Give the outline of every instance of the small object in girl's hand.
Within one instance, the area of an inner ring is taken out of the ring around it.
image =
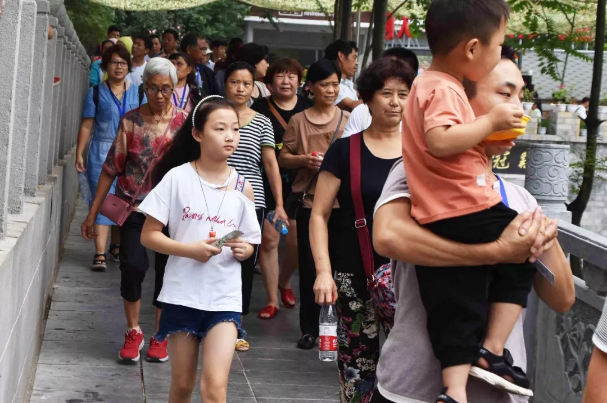
[[[236,230],[231,232],[220,239],[214,242],[212,245],[219,248],[222,248],[224,244],[230,240],[237,238],[245,233]]]
[[[311,155],[313,156],[311,157],[317,157],[318,155],[318,151],[314,151]]]
[[[212,238],[216,237],[216,232],[214,231],[210,231],[209,233],[209,237]]]

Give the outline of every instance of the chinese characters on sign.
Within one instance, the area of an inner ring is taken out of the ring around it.
[[[510,151],[500,155],[492,157],[492,167],[494,172],[497,173],[519,174],[524,175],[526,171],[526,163],[527,151],[526,147],[522,145],[521,146],[515,145]]]

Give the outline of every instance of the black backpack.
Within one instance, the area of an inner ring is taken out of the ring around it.
[[[96,108],[98,108],[99,100],[99,85],[101,84],[96,84],[98,85],[93,86],[93,101]],[[143,85],[138,86],[139,102],[139,106],[141,106],[143,101],[144,96],[144,92]]]

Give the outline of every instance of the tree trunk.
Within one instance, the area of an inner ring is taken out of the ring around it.
[[[340,32],[341,34],[342,19],[342,15],[341,11],[343,2],[342,0],[335,0],[334,15],[334,24],[333,39],[334,41],[339,38]]]
[[[388,12],[387,7],[388,5],[387,0],[374,0],[374,12],[373,19],[374,21],[372,51],[373,56],[373,60],[377,60],[380,56],[384,49],[385,32],[386,28],[387,12]]]
[[[597,11],[595,41],[595,46],[592,83],[589,109],[586,124],[588,132],[582,184],[578,194],[574,201],[568,205],[568,210],[572,212],[572,224],[580,226],[584,212],[587,207],[592,191],[595,174],[595,168],[597,145],[598,130],[601,122],[598,118],[598,109],[600,96],[602,76],[605,39],[605,17],[607,0],[598,0],[597,5]]]
[[[371,46],[371,41],[373,29],[373,25],[375,12],[374,5],[372,6],[371,15],[371,20],[369,24],[369,27],[367,31],[365,49],[361,70],[365,68],[367,66],[368,58],[369,58],[372,47]]]
[[[341,11],[340,9],[341,16],[341,28],[340,39],[347,41],[352,41],[352,0],[341,0]]]

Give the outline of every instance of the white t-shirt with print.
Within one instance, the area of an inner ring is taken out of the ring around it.
[[[189,162],[169,171],[158,185],[152,190],[139,207],[141,211],[168,226],[170,238],[179,242],[190,243],[208,239],[212,221],[218,239],[235,230],[243,232],[242,238],[252,244],[259,244],[261,240],[261,231],[256,215],[254,203],[239,191],[229,188],[222,203],[224,191],[200,178]],[[158,298],[161,302],[184,306],[205,311],[218,311],[241,312],[242,306],[241,275],[241,264],[233,255],[230,248],[224,247],[221,254],[213,257],[205,263],[182,257],[170,256],[167,262],[162,289]],[[210,214],[207,210],[201,186],[203,186]],[[232,179],[238,174],[233,170]]]

